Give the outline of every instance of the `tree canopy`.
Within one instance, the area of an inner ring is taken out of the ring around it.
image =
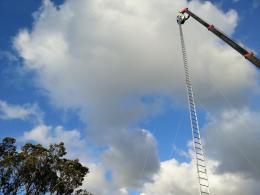
[[[3,139],[0,145],[0,194],[12,195],[19,194],[49,194],[78,194],[91,195],[84,189],[79,189],[87,173],[89,173],[89,169],[81,164],[78,159],[72,160],[64,158],[66,151],[64,144],[65,143],[53,144],[46,148],[39,144],[26,143],[18,153],[15,143],[17,141],[13,138],[8,137]]]

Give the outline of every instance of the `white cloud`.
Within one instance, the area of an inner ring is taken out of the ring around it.
[[[76,129],[72,130],[66,130],[61,126],[54,127],[50,126],[46,126],[45,124],[40,124],[31,130],[25,131],[20,139],[24,142],[33,141],[37,143],[39,143],[45,146],[52,144],[63,142],[65,144],[66,152],[67,150],[67,155],[71,158],[80,158],[81,162],[85,163],[89,162],[89,154],[87,144],[80,132],[80,131]]]
[[[225,111],[220,115],[209,117],[209,123],[204,127],[203,131],[205,134],[202,139],[206,142],[205,146],[208,162],[207,161],[210,189],[212,194],[232,195],[243,194],[250,194],[255,195],[259,194],[260,187],[259,185],[260,179],[259,175],[260,171],[260,163],[259,156],[255,153],[260,149],[259,140],[260,136],[259,127],[259,113],[257,112],[251,111],[247,108],[236,110],[236,109]],[[191,162],[186,163],[177,161],[175,158],[167,161],[161,162],[160,170],[153,178],[153,182],[148,182],[144,184],[141,195],[157,195],[161,194],[170,195],[192,195],[198,193],[198,182],[193,153],[190,149],[189,155],[193,157]],[[191,141],[189,145],[191,148]]]
[[[183,103],[185,94],[182,62],[178,27],[175,21],[176,14],[180,8],[188,6],[202,17],[218,26],[229,35],[233,33],[237,24],[237,14],[233,9],[225,13],[209,2],[178,0],[141,0],[112,0],[108,1],[104,0],[67,0],[58,10],[50,1],[46,0],[43,6],[37,14],[31,33],[25,29],[20,31],[14,41],[14,45],[20,56],[24,59],[25,67],[36,72],[39,85],[47,91],[53,105],[65,108],[74,108],[79,109],[81,119],[88,124],[89,135],[98,144],[106,147],[102,160],[107,163],[103,170],[112,169],[116,190],[120,184],[122,188],[130,187],[139,187],[141,182],[149,181],[150,176],[158,171],[158,159],[155,141],[151,134],[146,131],[134,128],[145,117],[151,116],[160,113],[162,100],[158,98],[152,98],[152,101],[145,101],[141,98],[154,96],[158,97],[165,96],[172,98],[179,103]],[[216,86],[225,94],[228,99],[232,99],[234,105],[244,105],[246,97],[241,93],[247,90],[254,90],[257,84],[256,79],[257,74],[253,66],[249,65],[243,58],[229,47],[219,42],[217,38],[192,19],[183,26],[190,61],[192,66],[192,70],[195,92],[200,95],[199,100],[208,106],[220,109],[226,106],[216,98],[217,94]],[[37,129],[27,136],[34,136],[40,140],[48,138],[49,127],[44,127],[45,134],[42,139]],[[149,148],[148,164],[143,164],[138,157],[145,157]],[[142,174],[137,174],[144,165],[146,166]],[[54,132],[54,138],[58,136]]]
[[[39,122],[42,120],[43,113],[42,112],[39,108],[37,104],[27,104],[20,106],[22,105],[16,105],[8,104],[7,102],[0,100],[0,119],[7,120],[18,119],[23,120],[32,119],[36,119],[38,123]]]
[[[118,140],[113,139],[114,141],[113,145],[107,150],[103,156],[104,160],[103,164],[91,162],[88,149],[89,145],[83,138],[79,130],[66,130],[60,126],[55,127],[47,126],[42,124],[28,131],[25,131],[20,140],[24,142],[33,141],[47,146],[55,143],[64,142],[66,149],[68,158],[80,158],[81,162],[90,168],[90,173],[86,176],[83,188],[87,188],[91,192],[95,194],[100,194],[104,195],[113,194],[123,195],[128,194],[127,188],[133,186],[141,186],[144,181],[150,180],[152,175],[150,173],[159,168],[157,154],[152,153],[157,150],[155,148],[155,141],[151,134],[144,130],[136,130],[133,135],[128,131],[121,130],[123,131],[117,135]],[[109,170],[113,170],[113,178],[110,182],[106,178],[106,172]],[[119,136],[125,133],[129,136]],[[129,159],[133,159],[133,162],[128,162]],[[129,158],[124,158],[126,153]],[[135,161],[134,159],[139,159],[139,161]],[[120,139],[120,137],[124,138],[125,140]],[[129,149],[134,147],[134,150]],[[134,142],[130,141],[134,139]]]
[[[220,163],[217,169],[218,172],[223,173],[227,172],[240,174],[247,177],[253,177],[260,178],[260,157],[255,152],[260,150],[260,143],[259,145],[260,133],[259,129],[260,123],[259,119],[260,117],[260,113],[251,111],[247,108],[241,109],[243,110],[237,109],[230,110],[223,112],[220,116],[211,118],[210,121],[204,129],[205,133],[205,139],[209,154],[211,159],[217,159]]]
[[[106,170],[105,170],[103,165],[99,164],[89,164],[90,172],[89,174],[84,181],[83,185],[83,189],[84,187],[88,189],[88,191],[94,194],[105,195],[109,195],[113,194],[118,195],[128,195],[128,193],[126,189],[124,188],[118,188],[113,181],[109,181],[105,179]]]
[[[177,24],[173,22],[179,9],[187,5],[186,1],[171,1],[167,0],[160,3],[156,1],[126,1],[122,2],[115,0],[107,2],[103,0],[93,1],[74,1],[68,0],[58,10],[50,3],[45,6],[36,22],[32,33],[25,30],[20,32],[15,41],[15,45],[19,52],[26,62],[26,67],[34,70],[38,73],[41,84],[48,92],[54,104],[64,107],[78,107],[87,113],[88,122],[97,123],[130,123],[137,120],[151,112],[148,107],[144,107],[139,98],[143,96],[158,94],[173,94],[175,99],[183,100],[184,90],[182,60],[180,50],[180,43]],[[244,101],[241,94],[243,90],[254,88],[256,83],[254,67],[250,65],[232,49],[225,45],[219,43],[217,38],[191,18],[184,27],[185,35],[189,57],[193,70],[193,77],[195,89],[204,103],[218,102],[216,98],[217,92],[214,85],[218,86],[228,98],[240,103]],[[226,13],[219,10],[209,2],[201,3],[197,1],[190,1],[189,7],[204,18],[215,24],[230,35],[234,31],[237,21],[237,13],[232,10]]]
[[[196,175],[195,165],[193,161],[189,163],[181,163],[173,159],[171,160],[162,162],[161,165],[160,171],[154,178],[154,182],[149,183],[145,183],[143,191],[140,195],[190,195],[199,194],[198,190],[198,183]],[[230,195],[245,194],[257,195],[260,189],[259,185],[259,181],[248,178],[244,178],[238,175],[234,174],[224,173],[226,174],[217,174],[211,171],[217,162],[211,161],[207,163],[211,168],[209,171],[209,180],[212,194]]]
[[[194,194],[198,191],[197,186],[195,174],[195,166],[192,164],[184,163],[180,163],[177,161],[173,159],[165,162],[162,162],[161,165],[160,171],[154,178],[154,182],[145,184],[144,189],[144,193],[141,194],[144,195],[154,195],[159,194],[172,195],[179,194],[183,195]]]
[[[111,169],[113,174],[113,179],[118,187],[132,188],[140,186],[146,181],[149,181],[153,175],[159,168],[159,160],[156,147],[156,143],[152,134],[145,130],[140,130],[130,131],[122,130],[121,132],[117,132],[117,135],[113,137],[113,142],[110,143],[110,148],[103,154],[104,163],[108,169]]]
[[[59,142],[69,143],[71,146],[72,144],[81,145],[82,143],[82,141],[80,141],[80,134],[78,130],[64,130],[62,126],[58,126],[54,128],[50,126],[47,126],[42,124],[29,131],[24,132],[24,139],[30,141],[28,140],[32,140],[40,143],[46,145],[48,145],[52,143]]]

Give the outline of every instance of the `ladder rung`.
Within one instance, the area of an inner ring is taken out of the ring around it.
[[[196,113],[194,112],[190,114],[194,116],[196,117]]]
[[[205,161],[205,159],[202,159],[197,157],[196,159],[200,161],[206,162]]]
[[[199,167],[207,168],[206,167],[205,165],[197,164],[198,168]]]
[[[192,102],[192,98],[194,97],[189,97],[191,98],[189,103],[191,104],[189,105],[193,108],[191,109],[195,109],[195,104],[196,103]]]
[[[195,125],[196,124],[199,123],[197,122],[197,118],[195,118],[192,116],[191,115],[191,119]]]
[[[195,147],[195,149],[200,150],[202,150],[202,148]]]
[[[191,119],[195,121],[198,119],[193,116],[191,116]]]
[[[200,134],[198,132],[194,131],[193,132],[194,136],[193,137],[197,139],[201,140]]]
[[[196,110],[195,109],[190,111],[193,113],[196,114]]]
[[[191,112],[191,114],[194,118],[195,117],[197,116],[195,112]]]
[[[195,134],[200,135],[198,132],[194,131],[192,132]]]
[[[190,109],[193,110],[195,110],[195,108],[196,110],[195,105],[190,105]]]
[[[197,117],[195,115],[191,115],[191,119],[197,121]]]
[[[191,118],[197,121],[197,119],[196,115],[191,114]]]
[[[192,124],[197,126],[197,121],[192,121]]]
[[[199,143],[197,144],[202,145],[202,143],[200,139],[198,139],[194,138],[194,143]]]
[[[207,174],[206,170],[204,171],[206,172],[202,171],[199,170],[198,172],[200,173]]]
[[[194,131],[197,130],[198,132],[198,128],[197,125],[193,126],[195,125],[192,126]]]
[[[201,184],[200,185],[204,187],[209,187],[209,185]],[[203,191],[202,193],[204,193]]]
[[[195,115],[191,115],[191,119],[195,121],[197,121],[197,117]]]
[[[200,138],[194,136],[194,141],[196,141],[202,143]]]
[[[206,165],[205,162],[200,163],[199,164],[197,160],[197,166],[200,167],[201,167],[206,169]]]
[[[204,155],[205,154],[201,153],[196,152],[196,154],[204,157]]]
[[[199,177],[199,179],[203,180],[208,181],[208,178]]]
[[[199,172],[198,174],[199,176],[204,178],[208,178],[207,175],[207,173],[203,173]]]
[[[199,155],[203,156],[205,154],[196,152],[197,155]]]
[[[195,119],[193,120],[192,121],[192,123],[197,124],[197,119]],[[191,118],[192,120],[192,116]]]
[[[195,119],[191,117],[192,121],[191,120],[192,124],[197,125],[198,124],[197,119]]]
[[[192,115],[196,116],[196,112],[194,111],[192,110],[194,109],[190,110],[191,115]]]
[[[202,167],[198,167],[197,171],[198,169],[198,173],[199,172],[203,173],[204,175],[204,173],[207,174],[207,172],[206,168]]]
[[[198,145],[195,145],[195,149],[201,151],[204,149],[202,147],[198,147]],[[200,144],[200,146],[201,146],[201,145]]]
[[[196,107],[192,108],[191,112],[194,114],[197,114],[195,108]]]

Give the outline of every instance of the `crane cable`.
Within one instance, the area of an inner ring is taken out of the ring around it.
[[[207,171],[206,162],[201,139],[197,115],[195,103],[193,90],[192,88],[191,75],[190,77],[188,62],[187,55],[185,47],[184,37],[181,23],[178,23],[179,27],[181,44],[185,75],[186,85],[187,94],[189,106],[189,110],[191,126],[192,131],[193,143],[196,161],[196,167],[198,179],[200,195],[210,195],[210,191],[208,177]]]

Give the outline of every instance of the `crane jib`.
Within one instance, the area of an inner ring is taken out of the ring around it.
[[[185,8],[180,11],[180,14],[185,14],[185,13],[192,17],[204,26],[210,31],[225,42],[242,55],[248,60],[252,63],[258,68],[260,69],[260,59],[254,55],[254,53],[247,50],[240,46],[240,45],[230,38],[224,33],[219,30],[213,25],[209,24],[199,17],[192,12],[187,8]],[[182,24],[186,21],[185,19]]]

